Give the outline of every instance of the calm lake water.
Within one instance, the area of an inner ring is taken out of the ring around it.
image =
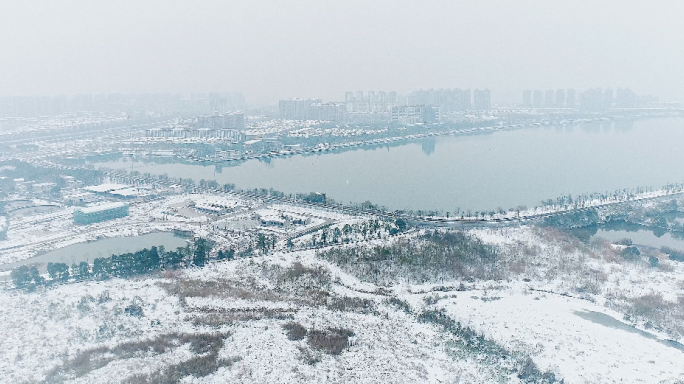
[[[647,246],[657,248],[664,246],[677,250],[684,251],[684,239],[674,238],[670,233],[666,233],[661,236],[656,236],[652,230],[645,229],[636,231],[616,230],[599,229],[594,236],[604,238],[611,241],[615,241],[626,238],[631,239],[633,244]]]
[[[47,262],[72,264],[84,261],[92,263],[95,258],[102,257],[108,257],[114,254],[119,254],[139,251],[145,248],[149,248],[162,245],[168,250],[173,250],[179,247],[186,245],[186,241],[168,232],[160,232],[131,237],[108,238],[86,243],[82,243],[76,244],[62,248],[19,262],[8,264],[0,265],[0,270],[10,270],[21,265],[36,265],[41,272],[46,272]]]
[[[457,207],[463,210],[492,210],[498,207],[506,209],[521,205],[536,206],[543,200],[563,195],[610,191],[641,186],[660,187],[669,182],[684,181],[684,118],[660,118],[626,122],[538,127],[476,135],[444,136],[398,146],[315,155],[273,159],[268,163],[253,159],[235,167],[226,166],[218,170],[213,165],[155,164],[122,160],[94,165],[186,178],[216,180],[219,184],[232,183],[241,188],[272,188],[288,193],[317,191],[343,203],[369,201],[395,209],[413,209],[454,211]]]

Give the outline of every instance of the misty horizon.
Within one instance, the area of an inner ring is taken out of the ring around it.
[[[658,96],[663,100],[682,100],[684,76],[679,69],[684,54],[681,48],[684,38],[677,16],[684,7],[679,1],[662,1],[652,4],[618,2],[553,4],[532,1],[476,5],[460,3],[403,4],[399,6],[391,2],[323,4],[305,1],[274,8],[271,2],[232,4],[219,2],[187,3],[149,3],[120,2],[108,5],[74,1],[59,5],[48,2],[13,3],[0,6],[0,35],[12,37],[0,40],[0,96],[163,93],[182,94],[216,91],[243,92],[249,104],[273,104],[284,98],[321,98],[327,101],[341,101],[345,91],[370,90],[391,90],[406,94],[418,89],[461,88],[489,88],[495,103],[517,102],[523,89],[544,89],[632,88],[637,94]]]

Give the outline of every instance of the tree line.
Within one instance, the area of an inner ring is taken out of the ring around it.
[[[32,290],[39,286],[48,285],[71,280],[78,281],[93,279],[98,280],[104,280],[115,277],[121,277],[125,278],[149,273],[160,270],[173,270],[195,266],[200,267],[204,266],[213,247],[211,242],[200,237],[185,247],[180,247],[172,251],[166,251],[163,246],[147,248],[133,253],[127,253],[106,257],[96,258],[92,265],[84,261],[78,264],[74,263],[70,266],[64,263],[48,263],[47,268],[49,279],[43,277],[35,266],[20,266],[11,271],[11,278],[16,288]],[[216,259],[221,260],[229,260],[234,258],[235,251],[231,249],[227,251],[219,250]]]

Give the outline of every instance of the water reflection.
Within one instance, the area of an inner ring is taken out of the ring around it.
[[[435,152],[436,144],[436,139],[433,137],[426,137],[428,138],[424,138],[421,142],[421,149],[424,154],[428,156]]]

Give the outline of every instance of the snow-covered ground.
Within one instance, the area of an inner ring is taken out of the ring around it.
[[[7,382],[186,382],[199,383],[236,382],[253,383],[345,382],[440,383],[540,382],[542,376],[571,383],[680,383],[684,381],[684,263],[673,262],[657,250],[644,248],[639,259],[630,261],[621,256],[625,246],[598,240],[586,243],[558,229],[529,226],[471,229],[467,234],[497,249],[496,273],[458,278],[438,270],[423,274],[421,283],[405,274],[412,271],[382,260],[390,274],[374,280],[373,264],[336,265],[320,254],[326,250],[364,247],[377,253],[386,245],[425,242],[420,229],[396,234],[395,223],[321,210],[242,199],[233,212],[217,215],[198,211],[191,205],[203,196],[180,195],[131,205],[130,217],[84,226],[73,225],[70,208],[10,220],[8,239],[0,242],[0,261],[22,260],[44,250],[103,237],[133,236],[154,231],[184,230],[214,241],[216,251],[246,245],[257,231],[278,234],[280,242],[270,255],[209,263],[205,268],[170,271],[124,280],[73,282],[27,292],[8,288],[0,291],[0,377]],[[261,225],[257,215],[305,216],[310,223],[273,230]],[[335,237],[341,241],[321,250],[298,250],[314,244],[319,246]],[[294,337],[287,328],[297,326],[304,334]],[[339,342],[342,347],[334,352],[324,342]],[[468,334],[477,336],[465,343]]]
[[[439,307],[444,308],[451,317],[481,332],[506,346],[528,352],[539,366],[556,372],[570,383],[599,383],[656,382],[676,378],[684,378],[684,370],[680,362],[684,359],[684,350],[669,345],[649,333],[641,333],[620,321],[621,315],[591,302],[557,295],[513,289],[491,293],[479,290],[469,291],[439,302]],[[494,298],[486,296],[494,294]]]
[[[608,308],[600,292],[580,299],[560,277],[549,279],[550,274],[525,280],[513,278],[507,281],[441,281],[437,284],[413,285],[402,283],[383,288],[362,280],[317,257],[314,251],[300,251],[261,257],[214,263],[204,268],[127,280],[72,283],[30,293],[11,290],[0,291],[0,375],[9,382],[63,381],[68,382],[118,382],[129,379],[153,381],[162,370],[171,371],[201,356],[217,363],[183,381],[197,383],[234,382],[291,383],[308,382],[479,383],[502,382],[525,382],[518,377],[520,357],[530,357],[540,370],[554,373],[556,379],[571,383],[674,383],[684,379],[683,352],[676,344],[666,344],[667,333],[632,327],[621,319],[622,314]],[[514,360],[494,364],[480,356],[459,348],[458,336],[433,323],[420,321],[419,314],[437,309],[509,351]],[[543,259],[563,248],[536,229],[524,227],[500,230],[477,230],[473,233],[493,243],[514,245],[534,241],[542,250],[531,259]],[[309,331],[339,328],[353,332],[340,354],[328,354],[306,338],[290,340],[284,326],[293,321]],[[217,336],[223,340],[217,353],[197,351],[187,335]],[[682,271],[677,264],[667,271],[653,271],[665,282],[652,287],[658,289],[676,286]],[[407,303],[406,309],[389,303],[390,298]],[[614,290],[610,278],[601,289]],[[129,308],[141,308],[140,318]],[[610,262],[591,258],[596,265]],[[541,269],[553,270],[553,261]],[[612,277],[624,273],[614,268]],[[160,339],[169,344],[159,349]],[[157,341],[141,346],[145,340]]]
[[[73,207],[61,207],[50,213],[38,213],[8,220],[9,224],[6,239],[0,239],[0,266],[28,259],[34,256],[71,245],[104,238],[137,236],[153,232],[165,232],[178,230],[208,238],[216,242],[221,248],[230,249],[242,237],[248,237],[249,230],[259,230],[276,234],[281,239],[316,228],[328,222],[332,224],[357,223],[365,219],[324,210],[319,210],[283,204],[273,204],[265,205],[258,200],[241,198],[227,194],[185,194],[170,196],[147,202],[131,202],[129,213],[127,217],[86,225],[76,225],[73,221]],[[282,228],[271,226],[262,226],[258,219],[259,212],[270,212],[279,217],[284,214],[302,219],[309,219],[307,224],[289,226]],[[228,213],[212,214],[195,207],[195,204],[208,202],[230,204],[235,208]],[[4,215],[0,220],[5,220]]]
[[[127,342],[167,337],[173,333],[206,334],[221,333],[227,335],[218,356],[233,362],[191,382],[261,382],[265,383],[308,382],[459,382],[489,382],[496,379],[498,371],[471,358],[456,359],[444,348],[451,338],[438,329],[384,304],[385,297],[381,295],[355,294],[353,290],[342,288],[353,297],[363,296],[373,303],[373,310],[350,309],[341,311],[309,294],[320,287],[304,289],[297,286],[308,282],[297,278],[284,283],[278,279],[296,260],[311,268],[325,264],[314,259],[312,251],[215,264],[206,268],[186,271],[180,276],[70,284],[34,293],[0,291],[0,339],[4,340],[0,354],[0,374],[9,382],[14,382],[64,379],[68,382],[118,382],[135,374],[147,374],[193,357],[184,344],[160,354],[148,349],[120,358],[117,348]],[[326,354],[308,345],[306,340],[289,340],[281,326],[292,320],[311,330],[338,327],[353,331],[350,346],[339,355]],[[364,285],[333,267],[336,279],[350,285]],[[126,316],[126,308],[135,304],[142,308],[144,317]],[[231,288],[194,291],[196,284],[210,286],[216,284]],[[215,313],[230,313],[224,320],[210,318]],[[109,347],[106,353],[90,352],[99,348]],[[78,369],[59,371],[64,365]],[[285,318],[272,315],[268,310],[274,310]],[[343,298],[332,291],[330,298]]]

